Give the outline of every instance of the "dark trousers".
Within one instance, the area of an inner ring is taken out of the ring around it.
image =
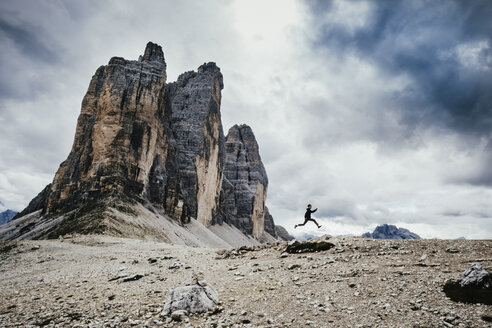
[[[319,226],[316,220],[315,220],[311,218],[305,218],[305,219],[304,223],[300,224],[297,225],[300,226],[304,226],[308,221],[312,221],[318,226]]]

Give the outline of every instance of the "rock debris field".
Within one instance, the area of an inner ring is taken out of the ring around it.
[[[0,327],[154,327],[426,327],[492,327],[492,305],[453,302],[442,291],[447,279],[458,280],[473,263],[478,263],[490,273],[492,266],[492,241],[444,240],[374,240],[357,237],[328,239],[335,246],[327,250],[313,253],[285,254],[286,242],[229,250],[208,249],[174,245],[151,241],[100,236],[68,236],[56,240],[0,242]],[[204,281],[218,293],[218,304],[203,314],[182,313],[172,316],[163,309],[170,289],[193,284],[197,281]]]

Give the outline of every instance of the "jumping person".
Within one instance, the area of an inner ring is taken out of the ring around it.
[[[304,226],[308,221],[312,221],[317,225],[318,229],[321,228],[321,224],[320,226],[315,220],[311,218],[311,213],[313,213],[317,211],[317,207],[315,210],[311,210],[311,204],[308,204],[307,207],[306,212],[304,217],[305,219],[304,223],[300,224],[297,224],[293,227],[296,228],[299,226]]]

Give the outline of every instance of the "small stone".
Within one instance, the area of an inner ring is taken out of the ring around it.
[[[172,311],[171,318],[172,320],[180,322],[184,321],[187,316],[188,316],[188,312],[185,310],[177,310],[173,312]]]
[[[292,270],[296,268],[300,268],[300,265],[298,264],[292,264],[288,266],[288,270]]]
[[[126,282],[135,281],[140,279],[144,276],[140,274],[135,274],[133,275],[122,279],[122,282]]]
[[[184,265],[183,263],[177,261],[177,262],[172,263],[169,267],[169,269],[178,269]]]

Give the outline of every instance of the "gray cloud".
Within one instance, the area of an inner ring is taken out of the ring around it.
[[[0,32],[4,38],[6,38],[13,42],[23,55],[35,61],[42,61],[52,63],[56,61],[58,57],[56,50],[49,47],[46,43],[41,41],[42,33],[36,28],[25,22],[13,24],[4,18],[0,16]]]
[[[306,1],[306,5],[310,7],[314,26],[318,29],[318,37],[313,40],[312,46],[316,48],[324,48],[342,53],[353,53],[376,64],[383,70],[392,75],[402,74],[410,77],[414,83],[395,95],[396,107],[402,110],[401,122],[405,125],[414,128],[421,125],[445,125],[460,132],[487,136],[492,128],[492,54],[492,25],[490,21],[492,6],[488,0],[482,1],[439,1],[435,2],[415,1],[371,1],[364,25],[355,30],[343,24],[334,24],[326,19],[326,13],[333,9],[333,5],[321,6],[319,1]]]

